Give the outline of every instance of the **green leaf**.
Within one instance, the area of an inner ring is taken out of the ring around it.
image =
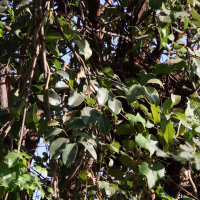
[[[97,93],[97,99],[99,104],[101,105],[105,105],[107,103],[109,95],[109,91],[105,88],[100,88]]]
[[[112,68],[109,67],[105,67],[103,70],[103,72],[107,75],[112,78],[114,76],[114,72],[113,72]]]
[[[171,142],[173,140],[175,131],[174,130],[173,125],[171,121],[172,120],[169,120],[165,121],[161,121],[160,123],[163,135],[164,135],[164,138],[167,143]]]
[[[151,103],[151,104],[155,104],[157,107],[160,103],[160,101],[158,93],[156,89],[152,87],[145,87],[145,94],[147,98]]]
[[[103,134],[107,134],[108,130],[109,132],[110,126],[110,122],[107,116],[103,115],[100,114],[98,118],[98,127],[101,133],[102,131]]]
[[[54,40],[55,42],[55,40],[62,39],[62,37],[59,33],[55,32],[50,32],[49,34],[48,32],[45,38],[46,41],[50,40]]]
[[[46,45],[50,51],[51,52],[57,57],[60,57],[60,55],[58,47],[56,44],[57,43],[53,40],[51,40],[49,44],[48,42]]]
[[[17,178],[16,185],[17,185],[21,188],[26,189],[31,189],[33,190],[38,189],[38,185],[40,185],[35,183],[35,179],[32,175],[31,177],[31,174],[27,173],[28,174],[24,174],[20,176]]]
[[[93,109],[89,107],[84,107],[82,111],[81,112],[81,116],[85,125],[89,124],[93,124],[97,121],[100,114],[99,113],[96,109]]]
[[[79,177],[83,179],[85,182],[87,179],[87,171],[85,170],[81,170],[79,174]]]
[[[124,124],[120,125],[117,129],[116,134],[121,135],[132,134],[134,130],[134,128],[129,124]]]
[[[7,5],[7,0],[1,0],[0,3],[0,13],[4,12],[7,8],[8,4]]]
[[[68,168],[71,164],[75,159],[78,152],[78,147],[76,143],[70,143],[66,145],[66,147],[63,152],[62,157],[63,162]]]
[[[57,135],[62,132],[62,129],[56,128],[51,128],[53,129],[48,129],[45,134],[45,141],[48,142],[56,135]]]
[[[194,73],[200,77],[200,60],[196,58],[192,58],[193,62],[192,66]]]
[[[56,58],[51,58],[50,61],[54,64],[57,69],[61,69],[61,66],[59,62]]]
[[[136,145],[137,145],[143,148],[148,149],[150,153],[150,157],[151,157],[158,147],[157,148],[158,144],[157,137],[153,136],[155,135],[150,134],[148,138],[149,139],[147,139],[140,134],[139,134],[135,137],[135,141]]]
[[[65,90],[69,88],[69,87],[66,83],[62,81],[58,81],[55,86],[55,90],[58,91]]]
[[[159,84],[162,88],[163,86],[162,82],[158,79],[151,79],[149,80],[148,80],[146,84],[152,83],[157,84]]]
[[[160,121],[160,117],[159,106],[156,107],[154,104],[151,104],[151,109],[153,116],[154,120],[154,124],[158,124]]]
[[[26,114],[26,123],[30,125],[31,128],[36,129],[37,117],[37,107],[36,103],[34,104],[30,107],[29,108]]]
[[[159,162],[157,162],[154,166],[153,164],[153,168],[150,164],[149,166],[146,162],[144,162],[140,165],[139,166],[139,173],[146,176],[147,177],[148,187],[150,189],[155,186],[157,181],[161,179],[165,180],[165,166]]]
[[[158,15],[156,16],[158,25],[162,28],[163,28],[168,25],[169,22],[170,24],[170,20],[171,21],[169,16],[166,16]]]
[[[132,151],[134,148],[135,144],[133,140],[122,140],[122,143],[127,152],[130,151]]]
[[[54,91],[49,89],[48,92],[49,99],[49,103],[54,106],[58,106],[60,103],[60,98],[58,94]],[[44,100],[44,91],[41,91],[37,96],[38,99],[43,102]]]
[[[95,100],[91,98],[87,97],[85,97],[86,100],[88,104],[92,105],[95,104]]]
[[[132,167],[132,163],[133,159],[131,159],[131,157],[126,154],[122,155],[118,158],[121,163],[125,166],[128,167]]]
[[[67,80],[69,81],[69,74],[66,72],[62,70],[57,70],[56,73],[62,76]]]
[[[13,152],[8,153],[5,157],[5,162],[8,166],[10,168],[14,167],[17,163],[18,164],[19,161],[23,159],[23,157],[16,152],[13,151]]]
[[[161,186],[158,186],[157,190],[155,192],[161,199],[166,200],[177,200],[175,199],[166,193]]]
[[[121,112],[122,106],[122,105],[121,101],[118,100],[114,98],[110,98],[108,101],[108,107],[117,115]]]
[[[90,47],[88,42],[86,41],[88,40],[83,39],[81,40],[74,40],[75,44],[79,47],[83,54],[85,58],[85,60],[87,60],[91,57],[92,53],[92,51]]]
[[[135,84],[136,85],[133,85],[131,86],[126,94],[126,95],[128,102],[132,103],[133,102],[142,97],[143,96],[145,91],[143,87],[140,86]]]
[[[24,6],[24,5],[29,3],[29,0],[15,0],[13,3],[14,8],[15,7],[19,7]]]
[[[95,160],[97,159],[97,155],[95,150],[93,146],[89,143],[84,141],[79,141],[78,143],[82,144],[83,145],[84,145],[91,155]]]
[[[165,0],[149,0],[147,2],[149,1],[149,6],[154,9],[160,9],[162,7],[162,3],[165,3]]]
[[[47,168],[39,167],[41,166],[36,166],[32,169],[38,172],[40,174],[45,177],[47,177],[48,173],[46,169]]]
[[[173,103],[173,105],[177,105],[180,101],[181,100],[181,96],[177,95],[171,94],[171,99]]]
[[[55,159],[62,153],[66,146],[66,144],[70,143],[69,142],[69,139],[65,138],[59,138],[57,139],[53,142],[52,143],[49,149],[49,153],[52,158]]]
[[[116,190],[115,188],[110,186],[110,183],[102,181],[98,181],[97,183],[100,189],[103,190],[104,189],[107,196],[109,196],[109,197],[115,194]]]
[[[128,119],[130,124],[138,122],[141,122],[144,128],[145,128],[146,124],[146,122],[144,118],[139,114],[141,113],[137,113],[137,115],[135,116],[131,114],[126,114],[126,116]]]
[[[40,137],[46,132],[47,126],[47,120],[46,119],[44,120],[40,120],[39,125],[38,136],[40,136]]]
[[[76,119],[72,121],[71,121],[69,125],[68,124],[68,129],[71,130],[75,130],[83,128],[85,125],[82,119]]]
[[[82,94],[80,94],[76,92],[71,92],[73,93],[70,93],[68,100],[69,106],[73,107],[71,108],[79,106],[84,100],[85,96]]]
[[[88,135],[86,133],[80,132],[75,132],[70,136],[72,137],[77,136],[84,137],[87,141],[88,142],[92,144],[95,148],[97,148],[97,144],[94,139],[93,139]]]
[[[21,111],[25,104],[25,99],[20,99],[22,100],[17,101],[17,103],[13,105],[12,109],[11,107],[11,112],[13,116],[16,120],[19,120],[20,119],[20,115]]]
[[[169,98],[165,100],[162,106],[163,106],[163,113],[166,115],[168,115],[170,111],[173,107],[173,103],[171,99],[172,98]]]
[[[119,142],[113,141],[110,145],[111,150],[113,150],[115,152],[119,153],[119,149],[121,146]]]

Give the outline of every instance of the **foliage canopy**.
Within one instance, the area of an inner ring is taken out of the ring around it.
[[[199,96],[200,58],[199,41],[200,23],[200,0],[110,0],[103,2],[96,0],[81,1],[77,0],[64,1],[26,0],[1,0],[0,5],[0,41],[1,45],[0,54],[0,99],[1,103],[0,114],[0,199],[32,199],[35,191],[40,190],[42,199],[141,199],[145,200],[164,199],[198,199],[199,194],[200,146],[199,138],[200,130],[200,101]],[[47,150],[41,157],[34,154],[40,138],[44,140]]]

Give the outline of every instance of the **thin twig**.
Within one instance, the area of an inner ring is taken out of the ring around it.
[[[45,83],[44,94],[44,101],[46,113],[47,121],[50,121],[51,119],[49,103],[48,86],[50,73],[49,70],[46,58],[45,43],[44,32],[44,28],[43,23],[40,30],[41,41],[42,51],[43,62],[44,74]],[[39,10],[40,18],[42,18],[42,8],[41,1],[39,1]],[[47,4],[47,8],[49,7]],[[50,2],[49,3],[50,5]],[[47,11],[46,12],[47,14]]]
[[[167,175],[165,175],[169,180],[170,178],[171,183],[172,182],[182,190],[184,191],[195,199],[198,200],[198,198],[193,195],[189,192],[183,188],[175,182],[174,182],[172,178],[171,180],[171,177]]]
[[[5,196],[4,200],[7,200],[9,193],[9,192],[8,190]]]
[[[36,63],[37,58],[39,53],[39,41],[36,48],[35,58],[34,56],[33,60],[33,64],[31,74],[30,76],[28,88],[25,100],[25,103],[23,115],[22,123],[20,135],[20,138],[18,146],[18,155],[21,147],[22,138],[23,136],[24,126],[26,115],[28,101],[28,97],[29,95],[32,82],[32,80],[33,76]]]
[[[198,200],[198,195],[197,188],[192,179],[191,175],[191,171],[189,170],[188,169],[189,174],[188,179],[189,177],[189,181],[192,186],[194,194]]]
[[[123,84],[119,83],[119,82],[109,78],[107,78],[100,76],[92,74],[86,73],[86,75],[92,76],[106,80],[113,82],[124,87],[129,89],[129,87]]]

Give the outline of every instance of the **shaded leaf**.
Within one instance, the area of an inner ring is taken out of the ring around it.
[[[54,141],[52,143],[49,149],[49,153],[52,158],[55,159],[62,153],[66,146],[66,144],[70,143],[69,142],[69,139],[65,138],[59,138]]]
[[[98,120],[98,127],[101,133],[102,132],[104,134],[105,134],[109,131],[110,127],[110,122],[107,116],[103,115],[99,115]]]
[[[56,135],[57,135],[62,132],[62,129],[56,128],[51,128],[53,129],[48,129],[45,134],[45,141],[48,142]]]
[[[120,125],[117,129],[116,134],[121,135],[132,134],[134,130],[134,128],[129,124],[124,124]]]
[[[68,168],[71,164],[75,159],[78,152],[78,147],[76,143],[71,143],[67,144],[63,152],[62,157],[63,162]]]
[[[77,143],[82,143],[80,144],[84,145],[91,155],[95,160],[97,159],[97,155],[95,150],[93,146],[89,143],[84,141],[80,141]]]
[[[83,120],[84,123],[87,124],[93,124],[97,121],[100,114],[99,113],[97,110],[89,107],[84,107],[82,111],[81,112],[81,116]]]
[[[76,92],[71,92],[73,93],[70,93],[68,100],[69,106],[73,107],[71,108],[79,106],[84,100],[85,96],[82,94],[80,94]]]
[[[99,104],[101,105],[105,105],[107,103],[109,95],[109,91],[105,88],[100,88],[97,93],[97,99]]]
[[[131,103],[135,101],[143,96],[145,91],[143,87],[140,86],[135,84],[136,85],[133,85],[131,86],[126,94],[127,100]]]
[[[149,139],[147,139],[140,134],[139,134],[135,137],[135,141],[136,145],[137,145],[143,148],[148,149],[150,153],[150,158],[156,150],[158,145],[157,137],[153,136],[155,135],[150,134],[148,138]]]
[[[70,123],[68,126],[68,129],[71,130],[76,130],[84,127],[85,125],[82,119],[76,119],[71,122]]]
[[[159,162],[157,162],[154,166],[153,164],[153,168],[150,164],[149,166],[146,162],[144,162],[140,165],[139,166],[139,173],[146,176],[147,177],[148,187],[150,189],[155,186],[157,181],[161,179],[165,180],[165,166]]]

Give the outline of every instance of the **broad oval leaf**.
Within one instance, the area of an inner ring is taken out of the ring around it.
[[[76,93],[78,92],[74,92],[70,93],[68,101],[70,107],[71,105],[72,109],[73,107],[77,107],[78,106],[84,101],[85,96],[82,94]]]
[[[117,115],[121,112],[122,105],[121,101],[118,100],[114,98],[112,98],[108,100],[108,105],[111,110]]]
[[[145,90],[145,94],[147,98],[151,103],[156,105],[157,107],[160,103],[160,101],[158,93],[156,89],[152,87],[146,87]]]
[[[67,143],[69,143],[69,139],[67,138],[59,138],[57,139],[53,142],[52,143],[49,149],[50,156],[54,159],[55,159],[62,153],[65,148]]]
[[[68,129],[71,130],[77,130],[84,127],[85,125],[82,119],[76,119],[72,121],[71,121],[69,125],[68,124]]]
[[[105,88],[100,88],[97,93],[97,99],[99,104],[101,105],[105,105],[107,103],[109,95],[109,91]]]
[[[69,88],[69,87],[66,83],[62,81],[58,81],[58,83],[56,83],[55,88],[56,91],[65,90]]]
[[[86,148],[94,159],[96,160],[97,159],[97,155],[95,150],[93,146],[89,143],[84,141],[80,141],[77,143],[79,143],[86,147]]]
[[[58,94],[54,91],[52,90],[48,90],[49,102],[50,104],[54,106],[58,106],[60,103],[60,98]],[[37,97],[39,100],[43,102],[44,100],[44,91],[41,91],[41,94],[38,94]]]
[[[83,39],[81,40],[74,40],[75,44],[79,47],[83,54],[85,58],[85,60],[87,60],[91,57],[92,53],[92,51],[90,47],[88,42],[86,41],[88,40]]]
[[[105,134],[109,131],[110,127],[110,122],[107,116],[103,115],[99,115],[98,120],[98,125],[100,132],[103,132],[101,133]]]
[[[63,162],[68,168],[71,164],[75,159],[78,152],[78,147],[76,143],[69,143],[71,144],[67,144],[63,152],[62,157]]]
[[[144,128],[145,128],[146,124],[146,122],[144,118],[139,114],[141,113],[137,113],[137,115],[135,116],[131,114],[126,114],[126,116],[128,119],[130,124],[137,122],[141,122]]]
[[[81,116],[83,120],[84,123],[87,124],[93,124],[98,120],[99,112],[95,109],[88,107],[84,107],[82,111],[81,112]]]
[[[144,91],[144,87],[140,86],[135,84],[136,85],[133,85],[131,86],[126,94],[126,95],[128,102],[132,103],[133,102],[140,98],[144,95],[145,89]]]
[[[62,132],[62,129],[56,128],[51,128],[53,129],[48,129],[45,134],[45,141],[48,142],[56,135],[57,135]]]
[[[62,76],[67,80],[69,81],[69,74],[66,72],[62,70],[57,70],[56,73]]]

